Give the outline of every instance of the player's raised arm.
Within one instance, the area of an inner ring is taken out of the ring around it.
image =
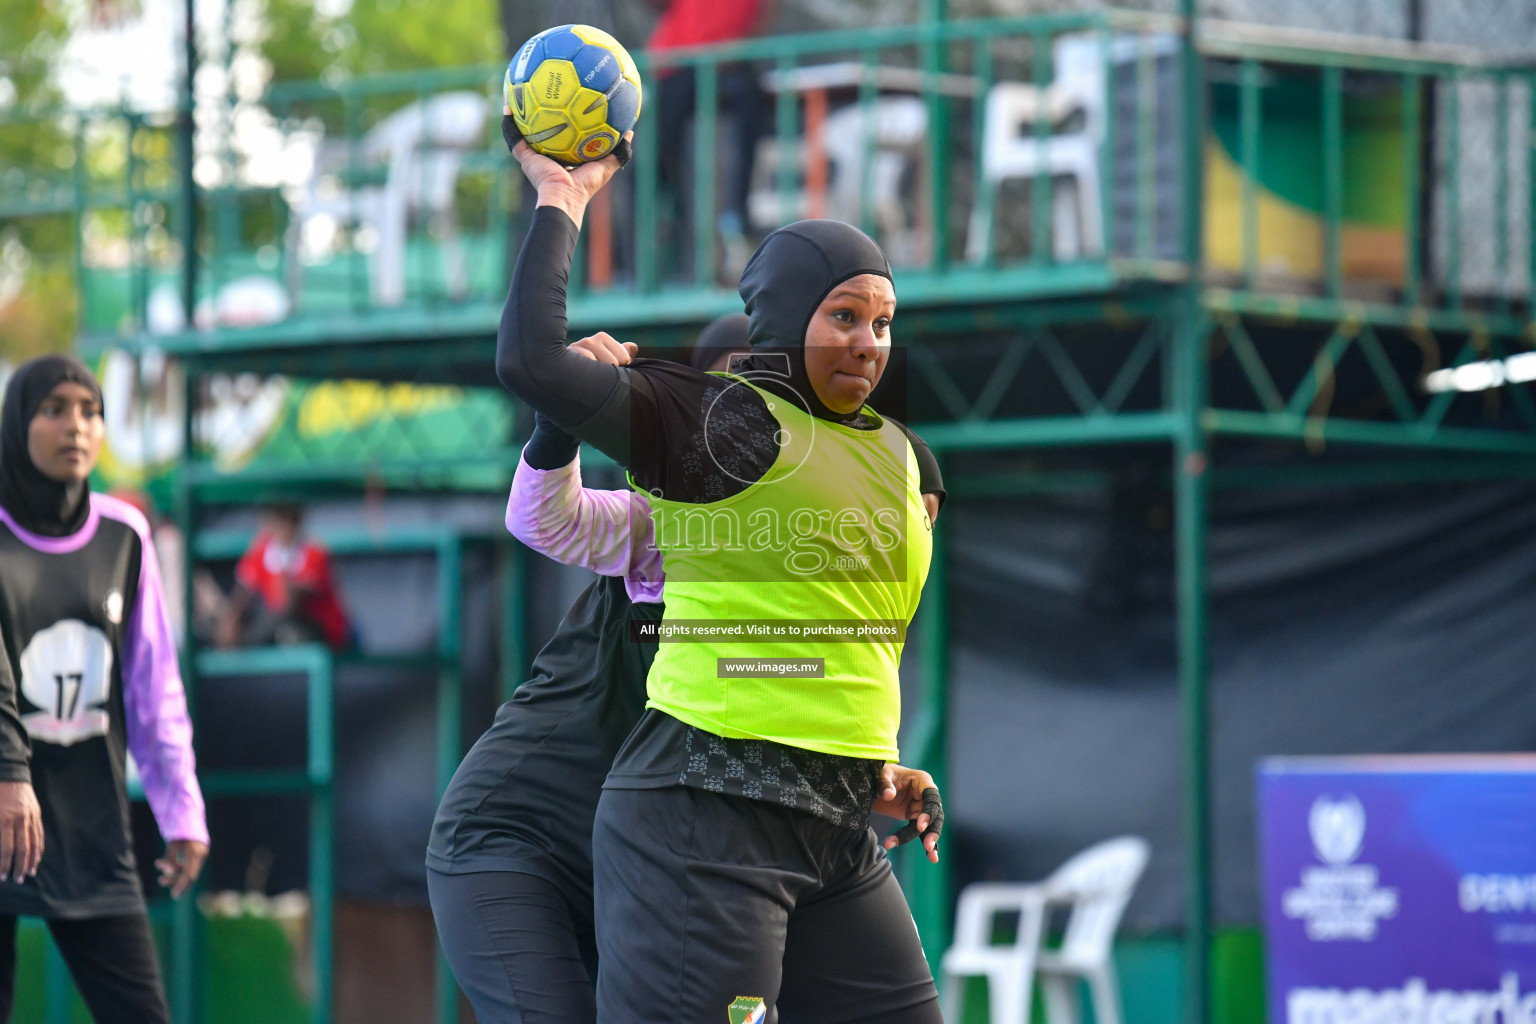
[[[589,359],[566,348],[566,287],[580,223],[586,205],[622,165],[615,155],[568,170],[515,137],[515,129],[506,132],[514,155],[538,194],[537,206],[515,268],[498,335],[496,368],[499,379],[509,390],[553,422],[623,464],[628,466],[630,429],[628,371]]]

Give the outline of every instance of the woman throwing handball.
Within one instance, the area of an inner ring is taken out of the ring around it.
[[[619,461],[649,502],[667,581],[665,626],[698,630],[698,642],[661,643],[647,679],[647,712],[616,757],[599,804],[593,839],[600,1023],[715,1024],[723,1020],[927,1023],[939,1021],[935,988],[904,900],[868,820],[883,766],[896,759],[901,638],[916,608],[931,549],[930,524],[906,432],[864,406],[887,362],[895,300],[887,261],[872,240],[845,224],[807,220],[773,232],[753,256],[741,281],[753,355],[735,378],[643,358],[621,367],[591,361],[565,347],[564,287],[585,206],[621,166],[615,156],[568,171],[520,143],[513,151],[539,197],[515,272],[498,339],[497,371],[504,384],[551,421]],[[782,639],[802,630],[849,623],[890,626],[896,635],[859,643]],[[792,915],[807,939],[792,951],[787,944]],[[745,639],[757,627],[779,640]]]
[[[0,417],[0,629],[7,657],[0,668],[0,1019],[9,1020],[13,993],[16,915],[43,916],[97,1024],[155,1024],[169,1020],[130,836],[125,754],[131,750],[168,851],[157,866],[161,880],[178,897],[195,881],[208,851],[203,797],[195,777],[190,725],[154,549],[144,516],[126,502],[90,492],[87,480],[103,441],[102,395],[88,368],[66,356],[44,356],[19,367],[7,385]]]
[[[575,439],[540,416],[516,470],[505,518],[509,531],[538,552],[603,575],[585,590],[534,663],[532,675],[464,760],[442,800],[427,853],[429,889],[439,934],[453,971],[483,1024],[591,1024],[596,1014],[590,966],[595,960],[592,912],[591,830],[603,778],[623,740],[640,716],[645,700],[645,678],[657,645],[630,639],[631,623],[656,623],[662,615],[663,574],[645,498],[634,492],[583,489]],[[746,318],[739,314],[712,322],[695,345],[691,364],[708,370],[746,348]],[[878,810],[898,818],[918,813],[923,790],[934,784],[927,774],[887,765]],[[630,362],[631,352],[604,336],[581,340],[574,349],[615,365]],[[924,446],[918,450],[925,495],[936,511],[942,490],[936,465]],[[792,914],[786,944],[789,958],[800,945],[798,923]]]

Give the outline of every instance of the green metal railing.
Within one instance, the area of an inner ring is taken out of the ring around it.
[[[332,959],[334,928],[334,657],[324,645],[303,646],[203,652],[197,657],[195,686],[206,686],[213,680],[260,676],[302,675],[306,681],[307,717],[306,765],[303,770],[231,771],[204,774],[200,780],[208,798],[301,794],[308,797],[310,809],[309,842],[310,955],[313,984],[310,1021],[323,1024],[331,1019]],[[203,1002],[195,990],[199,980],[189,964],[178,963],[173,974],[173,998],[180,1020],[201,1019]],[[181,947],[195,945],[182,928],[172,940],[180,959],[190,957]]]
[[[180,252],[167,228],[180,195],[175,154],[175,126],[173,116],[119,109],[37,113],[11,110],[0,116],[0,233],[18,238],[42,267],[66,267],[78,297],[78,320],[84,329],[110,332],[140,329],[150,284],[157,263],[173,275],[180,269]],[[108,305],[90,280],[98,268],[89,262],[94,251],[96,261],[115,264],[112,302]],[[123,314],[108,317],[107,305]]]
[[[909,292],[988,302],[999,281],[1030,295],[1108,290],[1123,282],[1185,278],[1179,187],[1192,153],[1227,163],[1240,180],[1235,204],[1207,190],[1205,278],[1239,291],[1364,296],[1402,307],[1528,309],[1533,270],[1529,202],[1534,177],[1512,141],[1531,120],[1532,69],[1425,51],[1304,48],[1204,24],[1200,70],[1214,118],[1194,123],[1180,112],[1175,65],[1178,19],[1115,12],[969,20],[775,37],[637,56],[649,91],[633,169],[593,208],[572,281],[573,300],[619,299],[598,309],[641,322],[666,314],[684,291],[712,297],[697,309],[730,305],[721,167],[740,157],[718,129],[745,77],[761,84],[771,125],[747,204],[759,214],[759,231],[808,213],[841,217],[866,227],[890,249]],[[392,331],[402,310],[421,313],[414,330],[462,307],[492,326],[528,198],[495,131],[502,67],[489,65],[273,86],[258,106],[283,144],[263,154],[201,153],[198,196],[202,300],[238,278],[268,277],[288,296],[288,322],[357,323]],[[171,118],[107,111],[0,120],[0,153],[7,133],[50,126],[67,171],[1,166],[0,228],[40,217],[70,221],[86,333],[137,332],[150,288],[175,279],[185,205],[179,189]],[[390,235],[403,263],[393,295],[381,296],[378,199],[391,177],[380,128],[414,116],[424,117],[404,189],[403,234]],[[450,92],[484,97],[479,134],[450,143],[434,135],[431,104]],[[1265,210],[1301,209],[1300,230],[1316,233],[1316,252],[1278,276],[1268,271],[1280,239]],[[666,77],[693,77],[695,132],[658,121]],[[984,154],[1009,148],[986,113],[1012,101],[1014,171]],[[1062,62],[1085,39],[1100,55],[1095,72]],[[453,178],[447,206],[422,200],[438,173]],[[915,120],[915,135],[881,127],[895,112]],[[1090,177],[1072,169],[1084,145],[1098,156]],[[1296,169],[1296,141],[1316,154],[1315,168]],[[1372,245],[1395,251],[1385,270]],[[1076,222],[1077,241],[1057,235]],[[1106,274],[1065,272],[1095,265]]]

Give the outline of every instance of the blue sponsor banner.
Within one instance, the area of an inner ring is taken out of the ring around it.
[[[1258,766],[1258,797],[1271,1024],[1536,1024],[1536,755],[1432,755],[1426,756],[1270,759]]]

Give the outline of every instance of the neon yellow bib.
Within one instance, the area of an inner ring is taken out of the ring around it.
[[[900,709],[898,669],[906,627],[915,613],[931,555],[931,526],[922,502],[915,458],[901,429],[883,420],[877,430],[859,430],[815,418],[788,401],[757,389],[781,428],[779,457],[764,477],[728,499],[703,505],[648,497],[666,576],[662,642],[648,678],[649,706],[718,736],[763,739],[842,756],[896,760]],[[821,677],[782,676],[767,660],[796,658],[813,672],[820,660]]]

